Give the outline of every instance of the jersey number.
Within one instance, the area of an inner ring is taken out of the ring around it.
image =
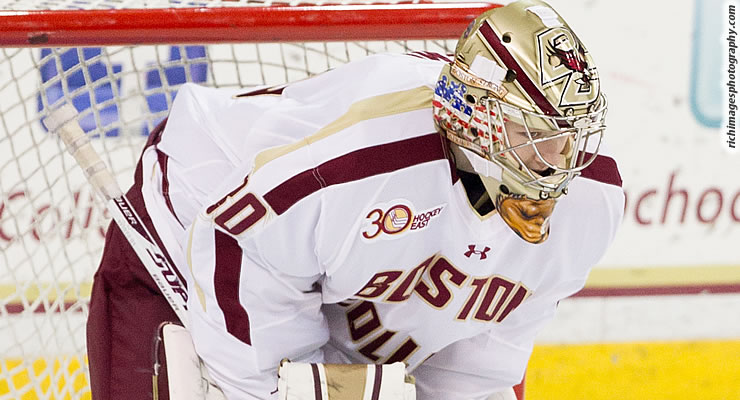
[[[349,325],[349,331],[353,342],[358,343],[363,342],[357,350],[361,354],[370,360],[377,363],[390,364],[396,362],[405,362],[418,350],[419,346],[410,336],[403,338],[400,345],[394,349],[388,348],[381,349],[399,332],[387,330],[383,328],[374,304],[368,301],[362,301],[357,304],[352,306],[346,311],[347,321]],[[390,350],[390,354],[384,356],[381,354]],[[342,302],[340,305],[345,306]]]
[[[266,208],[253,193],[247,191],[246,189],[248,178],[245,178],[244,182],[230,193],[216,203],[207,208],[207,213],[213,217],[215,223],[229,233],[235,236],[242,234],[265,216],[267,212]]]

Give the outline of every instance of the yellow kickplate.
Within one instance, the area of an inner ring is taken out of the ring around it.
[[[657,400],[733,400],[740,399],[740,341],[698,341],[694,342],[674,342],[574,345],[544,345],[535,347],[526,376],[526,400],[638,400],[642,399]]]
[[[733,341],[712,341],[567,345],[540,345],[535,347],[526,376],[526,400],[697,400],[740,400],[740,340]],[[86,358],[72,356],[58,359],[35,359],[24,364],[20,359],[0,360],[0,397],[24,400],[47,399],[91,399],[87,378],[80,362],[87,363]]]

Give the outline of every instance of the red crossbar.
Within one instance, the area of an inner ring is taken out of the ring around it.
[[[144,9],[87,10],[0,11],[0,47],[37,47],[205,43],[345,41],[374,40],[454,39],[459,37],[469,22],[485,10],[500,6],[488,3],[424,3],[420,4],[290,6]]]

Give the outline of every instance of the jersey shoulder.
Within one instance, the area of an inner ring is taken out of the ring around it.
[[[586,168],[582,170],[579,179],[585,179],[594,182],[621,188],[623,184],[622,178],[619,170],[619,166],[616,158],[614,154],[605,149],[597,154],[594,159]]]
[[[209,214],[227,208],[226,204],[239,197],[238,203],[265,214],[261,222],[273,221],[295,206],[293,221],[307,220],[306,229],[315,223],[321,203],[309,200],[324,189],[382,174],[387,174],[432,161],[447,161],[442,141],[435,129],[431,112],[432,87],[445,61],[409,55],[380,54],[368,57],[312,78],[289,85],[281,93],[273,105],[252,122],[245,136],[251,160],[235,166],[234,170],[209,200]],[[278,138],[266,146],[265,137]],[[254,101],[247,96],[243,101]],[[342,196],[343,191],[333,191]]]
[[[433,87],[437,80],[444,64],[450,60],[444,56],[427,53],[393,54],[389,53],[378,53],[340,66],[336,68],[310,78],[296,82],[287,87],[283,94],[287,98],[293,99],[303,103],[351,102],[385,93],[401,91],[422,86]]]
[[[570,183],[567,194],[557,204],[551,220],[551,233],[548,241],[560,242],[563,248],[571,249],[572,254],[578,254],[579,262],[574,262],[584,267],[584,273],[600,260],[615,237],[624,215],[625,198],[621,176],[616,158],[608,150],[599,153],[591,164],[582,171],[581,175]]]
[[[281,95],[295,107],[286,110],[290,113],[285,119],[310,121],[299,134],[290,129],[282,135],[296,135],[282,145],[263,148],[255,154],[248,172],[255,185],[264,185],[265,192],[273,186],[302,179],[314,180],[321,186],[330,186],[330,171],[339,172],[348,179],[352,172],[365,171],[372,165],[376,166],[377,173],[402,168],[406,163],[399,161],[405,158],[412,165],[430,157],[437,159],[444,156],[431,112],[432,88],[444,61],[407,55],[391,54],[377,54],[343,66],[316,77],[289,85]],[[282,116],[272,115],[257,122],[251,133],[257,136],[280,129]]]

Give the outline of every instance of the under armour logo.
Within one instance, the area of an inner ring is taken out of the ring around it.
[[[490,249],[490,247],[486,246],[482,250],[478,250],[476,249],[476,245],[472,244],[468,246],[469,250],[463,254],[469,258],[474,254],[476,254],[480,256],[480,260],[486,259],[487,258],[487,254],[486,254]]]

